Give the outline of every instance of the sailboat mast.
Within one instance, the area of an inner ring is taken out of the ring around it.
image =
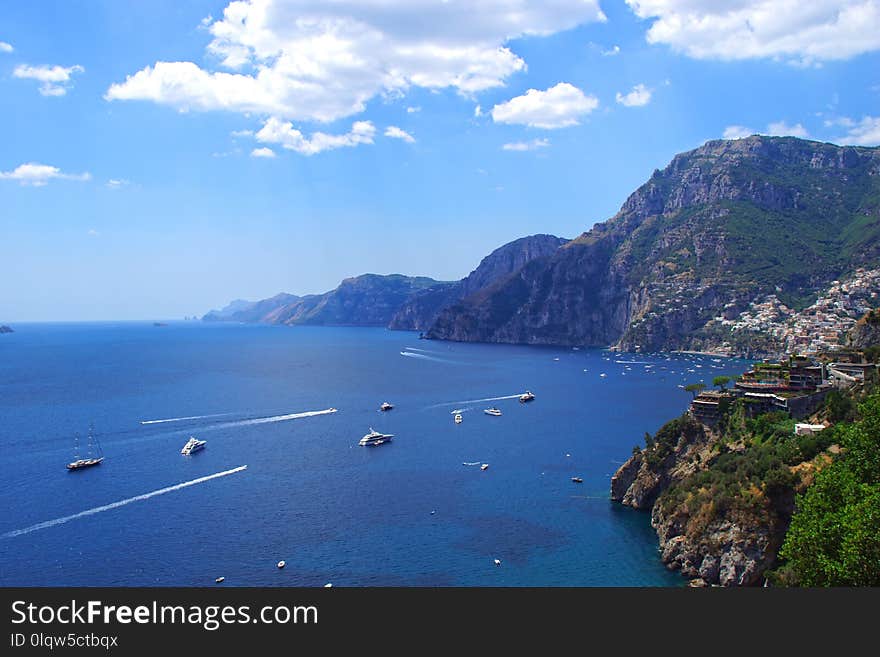
[[[74,459],[75,461],[80,459],[79,435],[76,431],[74,439]]]

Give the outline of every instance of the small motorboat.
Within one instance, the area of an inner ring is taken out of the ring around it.
[[[524,403],[532,401],[535,399],[535,395],[529,391],[527,391],[519,397],[520,403]]]
[[[394,406],[388,402],[383,402],[380,407],[380,410],[384,412],[384,411],[388,411],[393,410]]]
[[[496,566],[500,566],[502,562],[501,561],[501,560],[496,558],[495,560],[494,558],[494,563]]]
[[[222,583],[224,580],[225,582],[225,577],[221,576],[215,579],[215,583]]]
[[[574,483],[583,483],[583,479],[580,477],[572,477],[571,480]]]
[[[333,586],[333,584],[328,582],[324,586],[324,588],[332,588]]]
[[[282,560],[278,562],[277,567],[278,569],[282,569],[286,566],[286,562],[283,560]]]
[[[480,466],[480,469],[483,471],[488,470],[489,464],[485,463]]]
[[[500,416],[503,414],[502,413],[499,409],[495,408],[484,409],[484,413],[491,416]]]
[[[601,378],[605,378],[607,376],[606,373],[601,373],[600,376]]]
[[[460,414],[456,414],[454,417],[454,422],[457,424],[461,424],[462,422],[462,415]]]

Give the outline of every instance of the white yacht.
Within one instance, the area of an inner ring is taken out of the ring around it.
[[[190,455],[194,453],[203,449],[206,445],[206,441],[197,439],[191,436],[187,442],[181,450],[181,454],[186,455]]]
[[[387,411],[391,410],[395,407],[394,406],[388,402],[383,402],[380,407],[381,412],[382,411]]]
[[[391,441],[393,437],[393,434],[384,434],[376,431],[371,427],[369,433],[363,436],[359,443],[360,446],[377,446]]]
[[[495,408],[484,409],[484,413],[488,415],[495,416],[500,416],[503,414],[502,413],[499,409]]]
[[[535,395],[527,390],[524,394],[520,395],[519,399],[520,403],[524,403],[529,402],[535,399]]]
[[[456,414],[454,417],[454,422],[457,424],[461,424],[462,422],[462,415],[460,414]]]

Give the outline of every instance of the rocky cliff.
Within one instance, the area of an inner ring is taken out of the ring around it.
[[[280,293],[270,298],[255,302],[240,300],[233,301],[220,311],[211,311],[203,317],[203,321],[227,321],[251,323],[264,321],[266,317],[281,307],[294,303],[302,298],[295,295],[284,293]]]
[[[685,415],[665,425],[626,461],[611,479],[611,500],[651,513],[651,523],[658,535],[661,557],[668,568],[679,571],[695,585],[746,586],[762,584],[767,571],[776,565],[777,557],[793,514],[795,495],[810,485],[816,470],[831,460],[826,450],[830,447],[831,431],[815,436],[794,436],[792,420],[771,414],[755,420],[748,419],[737,406],[719,431],[711,430]]]
[[[431,326],[442,311],[464,298],[474,294],[502,280],[521,269],[528,262],[554,254],[568,240],[551,235],[541,234],[521,238],[500,247],[485,257],[467,277],[451,285],[435,287],[416,294],[402,306],[391,320],[389,328],[409,330],[426,330]]]
[[[12,328],[6,325],[0,325],[0,334],[7,333],[12,333],[14,332]]]
[[[545,258],[530,262],[515,274],[444,309],[428,332],[430,338],[468,341],[606,346],[645,351],[709,346],[718,339],[711,322],[718,316],[734,316],[771,291],[795,307],[804,304],[830,281],[860,265],[880,261],[880,149],[838,146],[792,138],[753,136],[745,139],[711,141],[696,150],[679,155],[628,198],[618,213]]]
[[[880,309],[875,309],[867,314],[857,322],[847,337],[847,345],[853,348],[863,350],[872,347],[880,345]]]

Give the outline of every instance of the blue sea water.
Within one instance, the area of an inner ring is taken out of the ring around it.
[[[644,435],[685,410],[689,397],[678,385],[742,371],[744,363],[698,356],[614,354],[599,350],[448,343],[419,340],[413,333],[361,328],[277,327],[172,322],[163,327],[133,323],[19,324],[13,334],[0,336],[0,443],[5,461],[0,473],[0,577],[2,586],[202,586],[223,575],[227,586],[367,586],[371,585],[476,586],[677,586],[683,580],[662,566],[648,515],[618,506],[608,500],[610,477]],[[76,431],[83,437],[93,421],[107,460],[99,467],[68,473]],[[369,449],[356,445],[370,427],[396,435],[392,443]],[[246,469],[116,506],[118,502],[247,465]],[[207,449],[187,458],[179,453],[190,434],[207,441]],[[533,403],[521,404],[511,397],[529,389],[537,395]],[[336,413],[290,418],[284,417],[331,408]],[[503,410],[500,418],[483,414],[490,405]],[[453,424],[453,409],[463,409],[463,423]],[[386,399],[396,406],[388,413],[377,411]],[[486,471],[463,463],[489,463]]]

